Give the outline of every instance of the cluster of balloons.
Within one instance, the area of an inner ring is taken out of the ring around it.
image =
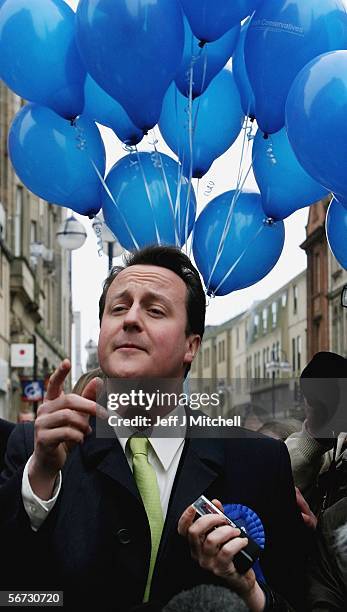
[[[333,231],[339,215],[347,214],[347,178],[340,160],[347,151],[343,112],[347,103],[347,18],[342,0],[177,0],[137,0],[136,6],[127,0],[80,0],[75,14],[64,0],[0,0],[0,77],[16,93],[28,102],[13,119],[9,136],[9,153],[17,175],[32,192],[47,200],[89,216],[95,215],[102,206],[106,222],[125,249],[135,249],[150,243],[184,245],[194,227],[193,252],[209,293],[219,295],[245,287],[263,278],[275,264],[282,250],[284,238],[283,220],[299,208],[310,205],[332,191],[336,197],[328,216],[329,244],[340,254],[342,242]],[[191,178],[203,178],[215,160],[232,146],[241,131],[245,117],[257,120],[259,129],[253,143],[253,170],[261,194],[230,190],[210,202],[196,221],[196,200]],[[105,176],[105,149],[96,122],[113,130],[128,151]],[[152,153],[138,152],[137,145],[157,123],[163,138],[178,160],[158,152],[154,143]]]

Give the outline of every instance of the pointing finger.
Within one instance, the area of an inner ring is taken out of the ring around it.
[[[46,400],[52,400],[58,398],[63,390],[63,386],[66,378],[69,373],[71,368],[71,364],[69,360],[65,359],[54,372],[51,376],[48,383],[46,395]]]

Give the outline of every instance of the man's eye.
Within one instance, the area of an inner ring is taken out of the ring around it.
[[[155,315],[159,316],[164,315],[163,311],[157,308],[153,307],[151,307],[150,309],[149,307],[149,312]]]
[[[121,305],[117,305],[112,308],[112,313],[118,313],[123,311],[127,308],[125,306]]]

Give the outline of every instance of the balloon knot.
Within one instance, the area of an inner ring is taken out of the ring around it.
[[[250,122],[253,123],[255,119],[255,115],[249,115]]]
[[[263,136],[264,140],[267,140],[269,138],[269,134],[265,132],[264,132]]]
[[[208,42],[205,40],[200,40],[198,44],[198,46],[202,49],[205,45]]]
[[[268,217],[263,220],[264,225],[266,225],[271,226],[275,224],[275,220],[273,218],[269,217]]]

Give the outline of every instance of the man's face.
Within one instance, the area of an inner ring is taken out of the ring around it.
[[[108,289],[104,312],[102,319],[98,345],[99,363],[105,374],[110,377],[141,377],[174,378],[183,377],[187,364],[191,363],[200,343],[200,336],[193,334],[187,337],[185,333],[187,321],[186,306],[187,289],[183,280],[172,271],[158,266],[146,265],[133,265],[121,271]]]

